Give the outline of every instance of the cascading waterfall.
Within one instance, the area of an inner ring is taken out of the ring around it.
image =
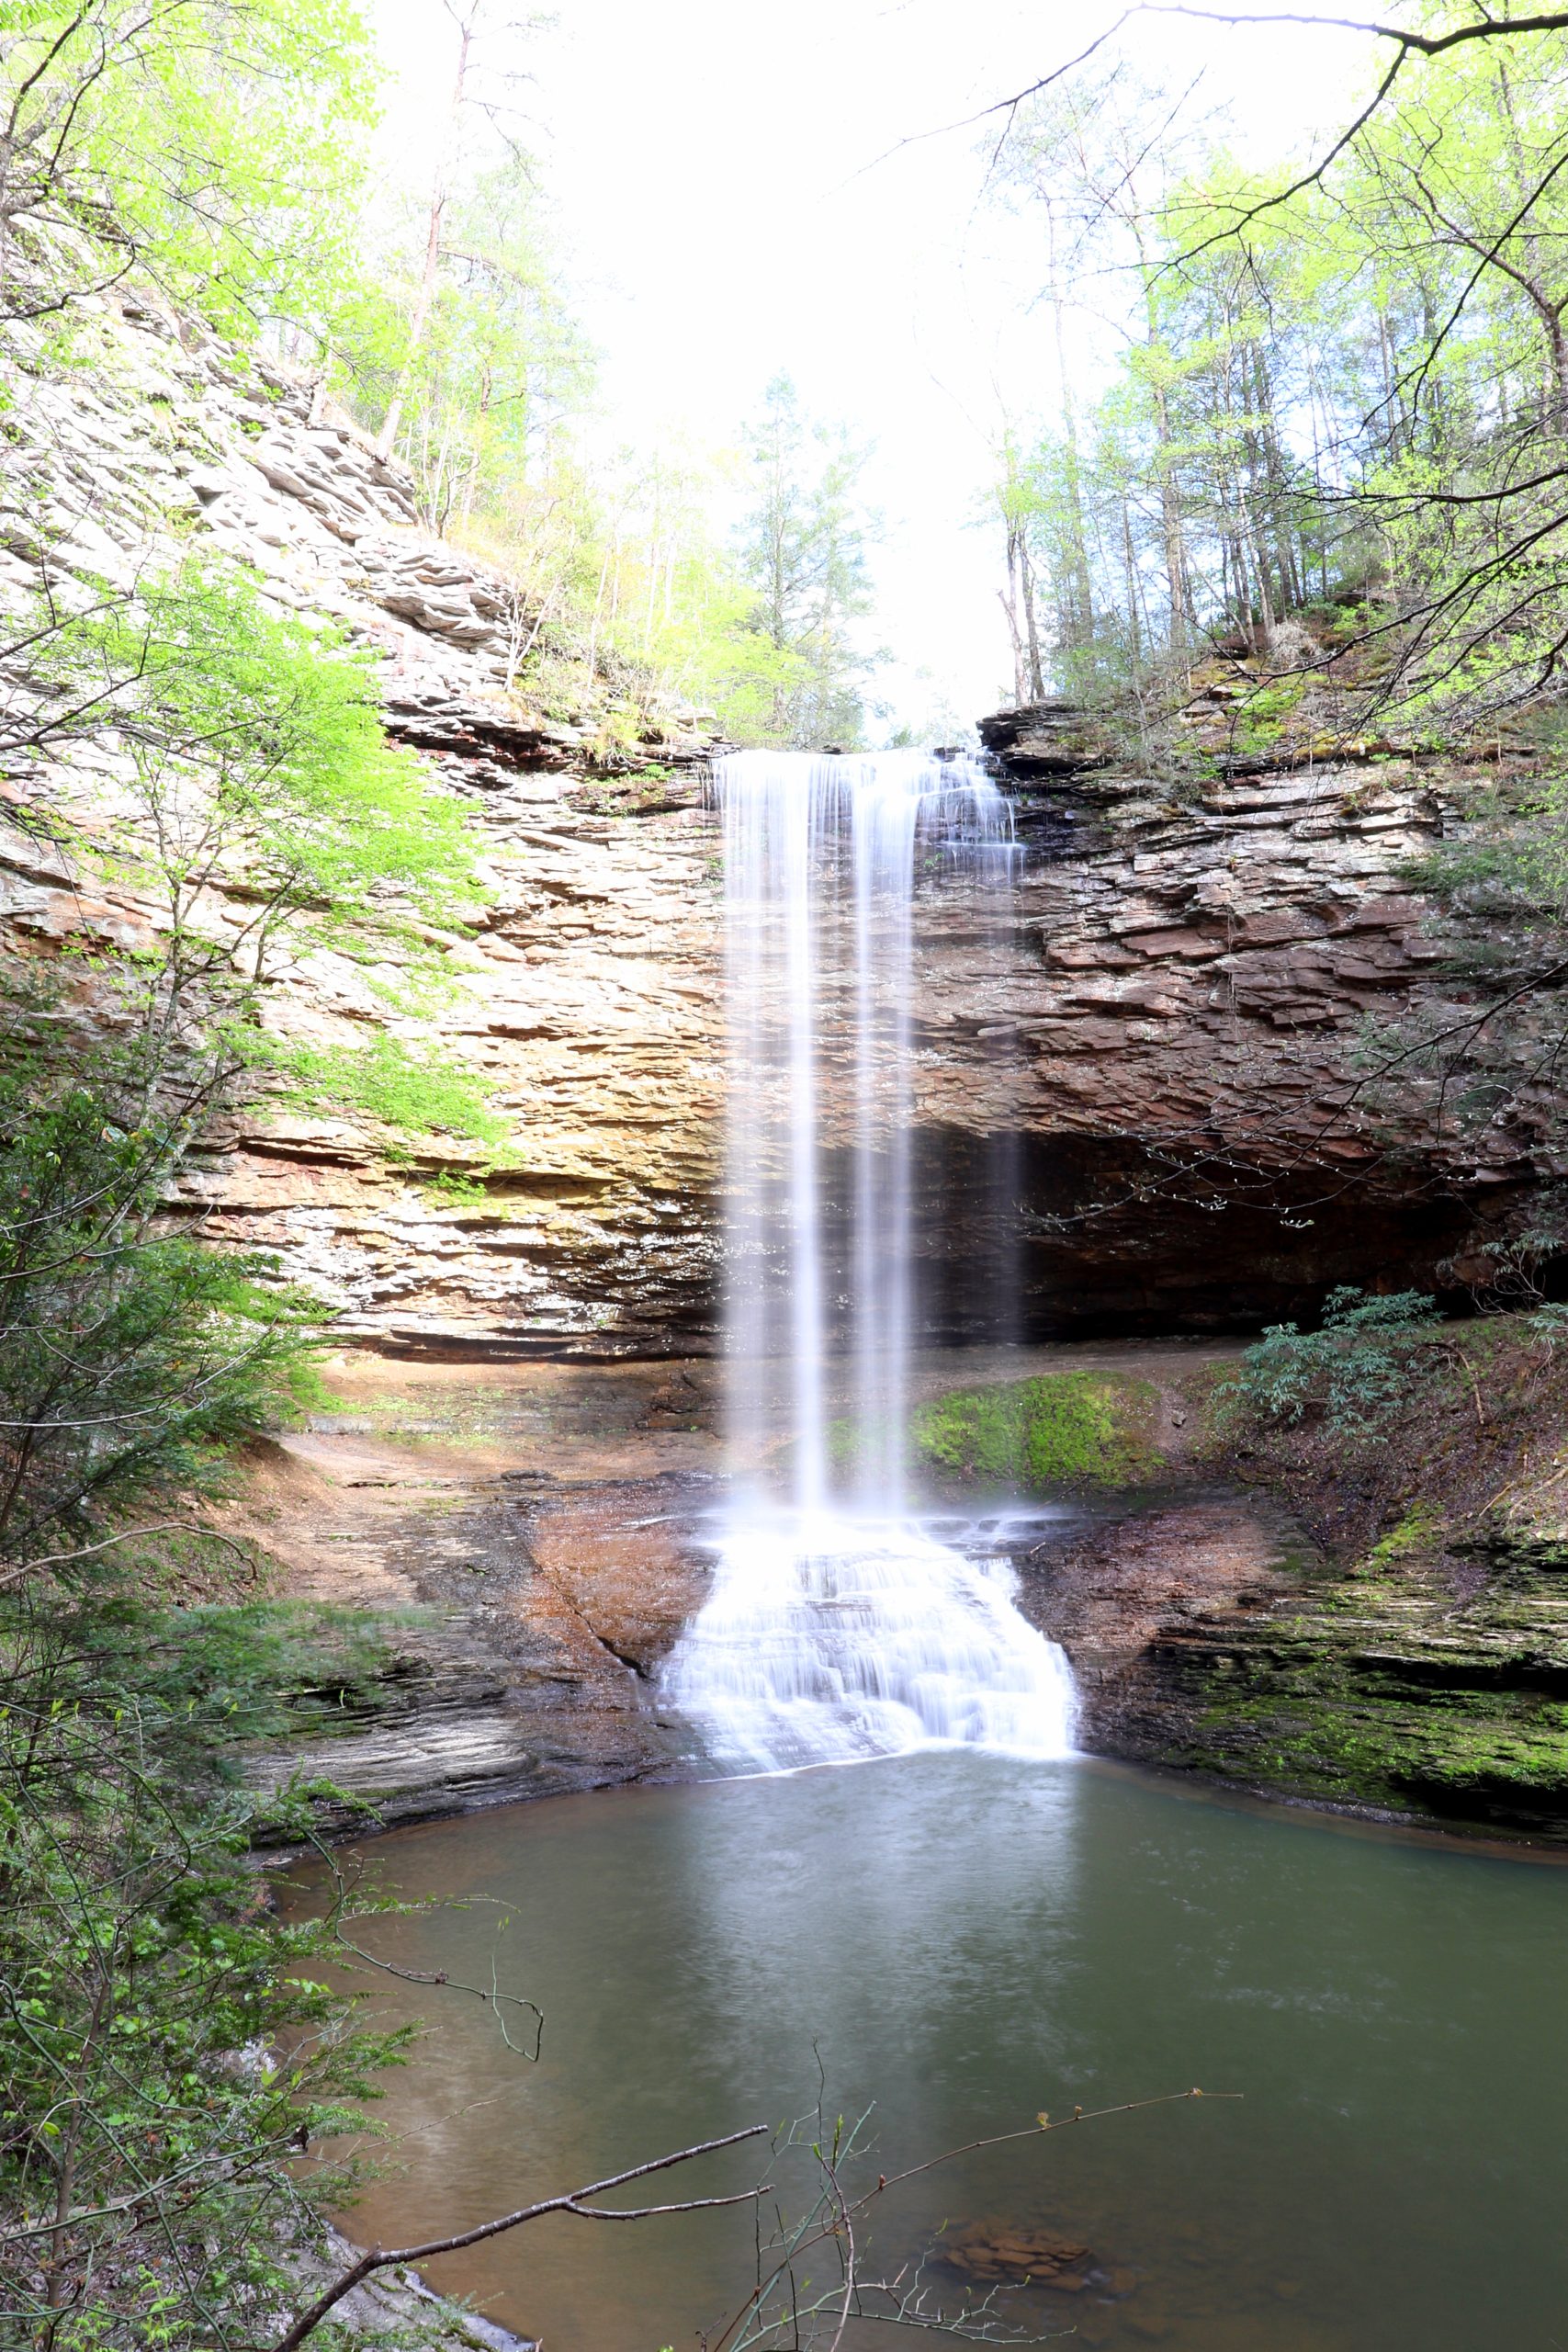
[[[942,1543],[908,1512],[905,1464],[915,1268],[911,1187],[913,914],[918,865],[952,867],[973,888],[1009,888],[1013,853],[1009,806],[976,763],[902,751],[858,758],[744,752],[721,761],[716,779],[725,844],[728,1118],[725,1335],[729,1440],[738,1491],[719,1540],[712,1594],[682,1635],[665,1670],[666,1698],[700,1724],[716,1757],[765,1770],[957,1742],[1054,1757],[1071,1747],[1072,1683],[1063,1655],[1025,1623],[1013,1602],[1011,1568]],[[830,1442],[827,1375],[836,1344],[852,1369],[853,1439],[842,1459]]]

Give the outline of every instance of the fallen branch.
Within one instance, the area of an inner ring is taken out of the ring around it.
[[[767,2182],[739,2193],[632,2209],[607,2209],[586,2202],[620,2186],[768,2133],[770,2126],[760,2124],[642,2164],[567,2193],[529,2205],[462,2232],[400,2248],[371,2247],[328,2288],[273,2347],[273,2352],[295,2352],[342,2299],[376,2271],[390,2267],[415,2264],[480,2243],[550,2213],[565,2212],[597,2221],[630,2221],[732,2206],[754,2200],[771,2187]]]
[[[785,2279],[791,2281],[791,2313],[795,2320],[824,2309],[822,2299],[802,2309],[793,2299],[795,2267],[803,2255],[819,2245],[837,2244],[845,2269],[846,2300],[838,2317],[837,2345],[850,2316],[880,2320],[887,2315],[864,2312],[858,2301],[860,2292],[890,2292],[887,2283],[863,2282],[855,2277],[852,2223],[892,2189],[964,2156],[1160,2105],[1204,2098],[1240,2099],[1241,2093],[1206,2093],[1197,2087],[1090,2110],[1078,2107],[1054,2120],[1043,2111],[1032,2125],[957,2145],[893,2175],[880,2174],[874,2186],[852,2198],[840,2186],[840,2164],[854,2150],[860,2125],[853,2127],[847,2146],[825,2155],[816,2148],[827,2184],[813,2211],[783,2244],[783,2252],[719,2334],[708,2340],[705,2352],[721,2352],[760,2343],[771,2330],[766,2312],[768,2299]],[[922,2325],[940,2333],[958,2333],[950,2324],[906,2313],[901,2308],[894,2324]],[[761,2326],[761,2335],[750,2334],[752,2326]]]

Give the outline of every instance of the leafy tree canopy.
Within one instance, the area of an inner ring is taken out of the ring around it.
[[[318,320],[333,311],[351,276],[365,134],[375,115],[374,59],[363,20],[346,0],[0,0],[0,314],[27,317],[62,310],[84,290],[141,272],[168,296],[243,341],[268,320]]]

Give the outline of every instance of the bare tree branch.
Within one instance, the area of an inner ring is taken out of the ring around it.
[[[586,2202],[625,2184],[768,2134],[769,2125],[761,2124],[687,2147],[601,2179],[578,2189],[531,2204],[461,2232],[399,2248],[372,2247],[337,2278],[274,2345],[272,2352],[295,2352],[342,2299],[374,2272],[389,2267],[415,2264],[486,2241],[552,2212],[570,2212],[583,2218],[612,2221],[631,2220],[749,2203],[765,2192],[769,2183],[732,2196],[702,2199],[652,2207],[619,2210],[591,2206]]]

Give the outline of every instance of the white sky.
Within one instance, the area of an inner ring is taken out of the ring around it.
[[[1006,406],[1021,421],[1054,404],[1054,368],[1045,319],[1030,310],[1032,230],[976,204],[984,169],[980,129],[955,130],[886,152],[1005,96],[1077,52],[1116,11],[1084,0],[563,0],[552,24],[520,41],[534,77],[530,133],[570,254],[576,306],[602,356],[602,394],[615,438],[650,447],[667,432],[703,445],[731,445],[771,376],[786,368],[809,406],[876,444],[867,488],[888,529],[876,559],[875,638],[897,656],[874,691],[919,725],[935,704],[975,717],[1003,700],[1010,676],[997,531],[978,526],[987,449]],[[1128,40],[1143,70],[1183,85],[1202,67],[1206,101],[1235,104],[1241,139],[1255,152],[1296,144],[1314,122],[1338,119],[1367,52],[1345,34],[1275,28],[1237,30],[1144,19]],[[404,171],[430,148],[451,86],[454,32],[439,0],[372,0],[394,85],[385,137]]]

